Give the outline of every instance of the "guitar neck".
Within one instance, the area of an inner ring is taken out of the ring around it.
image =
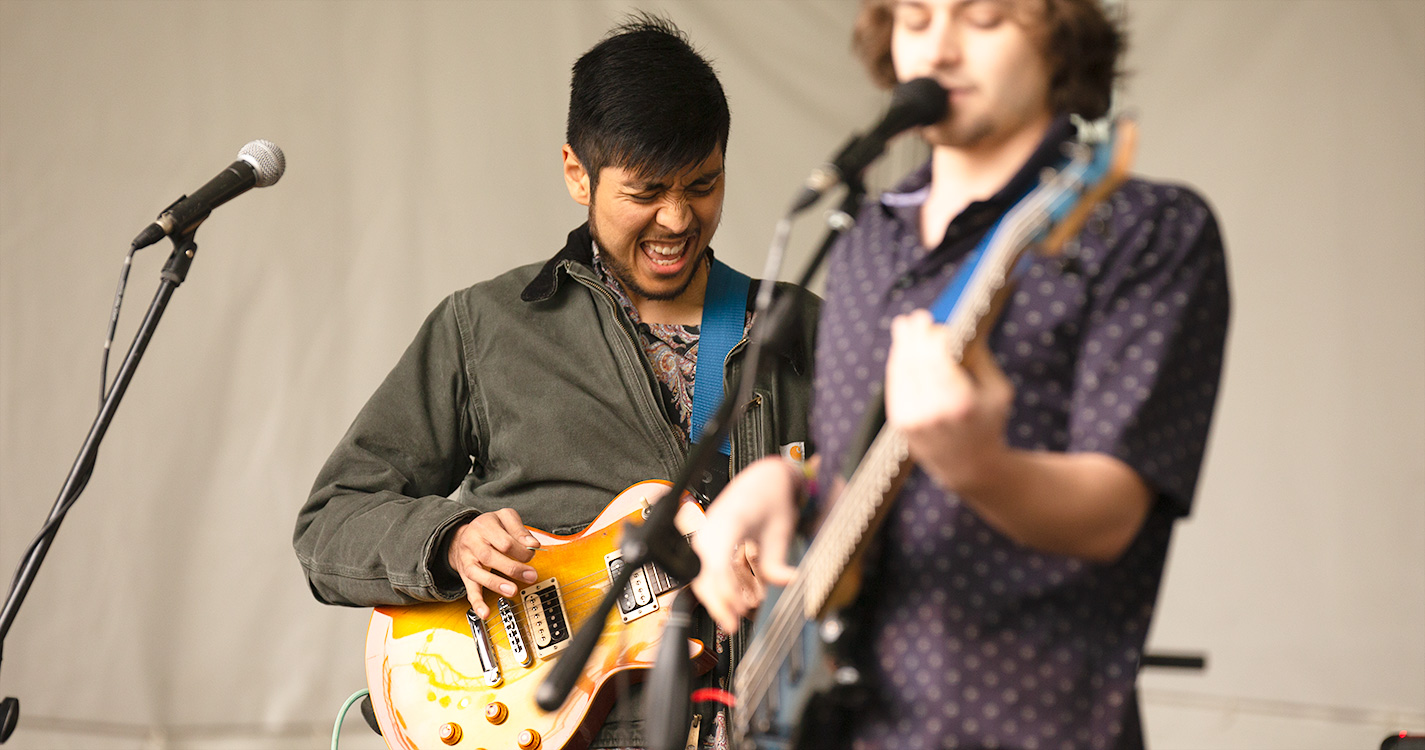
[[[766,625],[747,650],[734,686],[743,709],[736,720],[738,737],[746,734],[750,713],[761,705],[805,621],[824,616],[849,564],[875,534],[913,467],[906,438],[897,428],[882,425],[842,492],[834,500],[816,536],[798,566],[796,574],[765,618]],[[1041,255],[1053,255],[1081,229],[1090,211],[1125,180],[1136,143],[1136,128],[1127,120],[1113,130],[1112,137],[1078,145],[1071,160],[1059,170],[1045,175],[1042,183],[1004,215],[975,260],[944,324],[949,331],[950,356],[960,362],[966,350],[988,331],[1009,299],[1016,278],[1024,271],[1026,250],[1034,246]]]

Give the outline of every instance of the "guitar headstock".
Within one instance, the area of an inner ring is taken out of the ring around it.
[[[1040,255],[1056,256],[1068,240],[1079,233],[1096,205],[1113,193],[1127,178],[1136,154],[1137,126],[1135,121],[1125,118],[1113,122],[1105,121],[1080,124],[1081,141],[1073,146],[1076,152],[1071,161],[1054,179],[1070,176],[1078,183],[1078,189],[1066,192],[1049,210],[1054,225],[1037,248]]]

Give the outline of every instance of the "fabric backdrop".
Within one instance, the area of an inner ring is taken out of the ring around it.
[[[126,243],[172,200],[215,175],[249,139],[269,138],[286,150],[290,168],[281,182],[220,208],[197,235],[201,247],[112,425],[90,486],[67,520],[7,640],[0,692],[24,701],[14,748],[324,748],[337,707],[361,686],[365,611],[322,607],[309,596],[289,544],[295,514],[325,456],[434,304],[450,291],[553,253],[583,213],[567,196],[558,170],[570,63],[633,5],[603,1],[0,0],[0,569],[11,571],[51,506],[97,407],[100,345]],[[1236,299],[1227,374],[1194,518],[1180,526],[1150,647],[1209,654],[1206,672],[1146,671],[1141,681],[1149,739],[1155,748],[1373,748],[1389,730],[1425,727],[1425,214],[1425,3],[1412,0],[1128,0],[1132,76],[1123,103],[1142,120],[1141,173],[1192,183],[1211,199],[1224,226]],[[717,63],[734,110],[725,219],[713,245],[734,265],[758,273],[776,220],[805,174],[885,104],[847,52],[855,0],[644,2],[671,15]],[[115,366],[152,295],[168,242],[139,253],[120,326]],[[822,233],[814,216],[795,229],[794,264]],[[380,747],[380,741],[352,717],[344,747]]]

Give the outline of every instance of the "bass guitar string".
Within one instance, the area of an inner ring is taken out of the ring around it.
[[[805,597],[810,571],[821,571],[823,580],[834,566],[833,584],[840,577],[850,553],[838,554],[845,545],[817,545],[815,540],[799,567],[799,572],[774,606],[764,639],[754,643],[747,655],[749,666],[737,679],[738,693],[746,699],[736,725],[744,731],[753,710],[760,705],[806,620],[814,618],[826,601],[818,590],[812,607]],[[1084,159],[1074,159],[1055,179],[1037,189],[1005,219],[1010,231],[996,235],[986,252],[992,273],[976,274],[972,282],[971,306],[959,306],[952,322],[952,355],[958,360],[990,306],[990,299],[1003,285],[1011,264],[1034,237],[1040,234],[1048,222],[1047,208],[1083,183]],[[846,489],[847,499],[863,495],[871,481],[857,481],[873,474],[882,481],[889,463],[891,481],[904,471],[908,450],[901,450],[905,440],[892,428],[886,427],[879,433],[867,455],[873,459],[855,472]],[[831,538],[839,540],[849,535],[852,548],[884,499],[876,492],[869,507],[861,513],[852,512],[859,503],[837,502],[828,516]],[[845,557],[838,566],[820,557]],[[778,655],[776,659],[762,658],[763,650]],[[863,468],[881,466],[881,470],[866,472]],[[831,587],[823,584],[817,588],[829,592]]]

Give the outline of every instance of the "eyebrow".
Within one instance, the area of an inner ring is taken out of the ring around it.
[[[667,190],[670,186],[667,182],[648,180],[650,181],[630,181],[626,187],[636,192],[643,192],[657,190]],[[701,175],[687,184],[691,185],[713,181],[725,173],[725,167],[719,167]]]

